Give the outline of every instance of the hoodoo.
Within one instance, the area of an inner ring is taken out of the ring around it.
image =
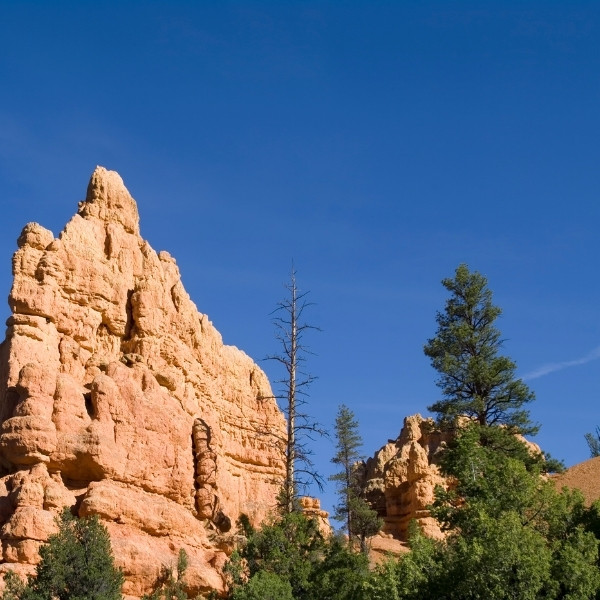
[[[149,591],[163,565],[174,564],[180,547],[186,550],[190,560],[187,578],[191,593],[222,588],[221,568],[230,549],[235,521],[242,511],[257,523],[273,508],[283,472],[282,454],[259,431],[285,432],[285,423],[263,371],[243,352],[226,344],[206,316],[200,313],[183,288],[175,260],[166,252],[157,253],[140,237],[138,209],[118,174],[98,166],[91,178],[85,201],[58,237],[34,222],[23,228],[13,260],[14,280],[9,300],[12,312],[0,353],[0,534],[2,542],[2,571],[32,572],[40,546],[56,528],[55,515],[66,505],[79,515],[98,514],[109,530],[116,560],[126,573],[125,595],[139,596]]]

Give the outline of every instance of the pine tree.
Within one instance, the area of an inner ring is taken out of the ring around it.
[[[36,569],[36,575],[28,580],[27,584],[22,584],[12,577],[3,597],[24,600],[120,600],[123,581],[123,573],[115,567],[108,533],[96,515],[79,519],[73,516],[67,507],[60,516],[58,533],[50,536],[47,544],[41,547],[40,554],[41,560]]]
[[[486,278],[477,272],[470,272],[466,265],[461,264],[456,270],[454,279],[443,279],[442,284],[452,294],[446,303],[444,312],[438,312],[436,337],[430,339],[423,349],[440,375],[437,384],[442,390],[444,398],[427,408],[437,414],[441,424],[450,425],[458,416],[465,415],[475,420],[481,425],[504,425],[516,433],[535,433],[538,429],[530,421],[528,411],[522,407],[534,399],[534,394],[523,381],[515,377],[516,365],[510,358],[499,355],[503,343],[500,332],[494,325],[502,310],[492,303],[492,291],[488,288]]]
[[[596,427],[595,435],[591,433],[586,433],[584,437],[585,437],[590,452],[590,456],[593,458],[600,456],[600,428]]]
[[[366,550],[366,539],[376,533],[381,528],[381,522],[376,513],[364,500],[357,470],[357,462],[362,458],[359,451],[362,445],[362,439],[358,430],[358,423],[352,411],[345,404],[339,407],[335,423],[336,445],[337,452],[330,462],[342,467],[340,471],[329,478],[337,483],[341,502],[335,508],[334,518],[345,523],[350,546],[357,538],[360,542],[361,549]]]

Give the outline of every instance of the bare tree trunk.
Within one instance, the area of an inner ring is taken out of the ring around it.
[[[292,512],[294,507],[295,487],[295,457],[296,433],[295,429],[296,415],[296,386],[298,339],[297,322],[297,289],[295,273],[292,269],[290,287],[290,337],[288,403],[288,430],[286,456],[286,479],[285,483],[286,491],[286,509],[288,513]]]
[[[322,480],[310,459],[311,453],[306,440],[311,438],[311,434],[326,435],[325,431],[300,409],[305,404],[306,388],[315,378],[302,371],[301,365],[308,350],[302,341],[305,330],[318,328],[302,322],[303,310],[311,304],[304,301],[308,292],[300,293],[297,284],[295,271],[292,267],[290,281],[286,286],[289,296],[279,303],[275,311],[274,323],[276,327],[276,337],[282,348],[281,354],[266,357],[278,362],[284,366],[286,373],[285,379],[278,380],[283,389],[278,398],[285,400],[284,411],[287,417],[287,435],[283,443],[285,459],[285,480],[282,486],[281,508],[288,514],[294,510],[299,487],[315,481],[321,489]]]

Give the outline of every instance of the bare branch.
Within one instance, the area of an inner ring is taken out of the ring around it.
[[[295,270],[292,266],[290,281],[284,286],[287,292],[286,297],[278,303],[271,313],[272,321],[275,328],[275,338],[282,348],[280,353],[267,356],[265,360],[272,360],[284,368],[286,376],[277,382],[281,385],[281,391],[275,397],[284,403],[283,409],[288,421],[284,452],[286,467],[286,474],[282,489],[283,509],[287,512],[294,510],[299,487],[304,487],[313,481],[322,490],[323,482],[310,459],[311,452],[307,447],[307,440],[313,441],[317,436],[327,435],[325,429],[306,414],[298,410],[307,403],[308,388],[317,378],[299,368],[306,362],[306,356],[313,354],[304,343],[304,335],[310,330],[321,331],[320,328],[305,322],[303,318],[304,312],[314,303],[307,301],[308,291],[300,292],[297,286]]]

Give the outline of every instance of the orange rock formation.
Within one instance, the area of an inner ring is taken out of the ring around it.
[[[58,238],[38,224],[28,224],[21,234],[13,261],[14,282],[9,299],[12,314],[0,354],[0,538],[2,542],[2,570],[31,571],[38,558],[38,548],[55,529],[54,516],[66,505],[81,515],[99,514],[110,532],[114,553],[126,576],[125,595],[139,596],[148,591],[163,564],[174,564],[180,547],[189,554],[188,582],[192,593],[223,588],[220,570],[231,547],[231,526],[242,511],[257,523],[272,509],[283,472],[282,454],[259,431],[285,432],[284,418],[275,404],[266,375],[248,356],[235,347],[227,346],[206,316],[199,313],[183,287],[175,260],[166,252],[157,253],[140,237],[137,207],[118,174],[98,167],[92,176],[86,198]]]
[[[443,433],[436,429],[432,419],[425,419],[418,414],[406,418],[399,437],[395,440],[391,440],[365,463],[363,473],[368,501],[384,521],[383,534],[390,534],[397,539],[406,541],[410,520],[416,520],[426,535],[436,538],[444,537],[438,524],[429,514],[427,507],[434,501],[434,490],[436,485],[446,486],[446,481],[441,474],[436,462],[439,451],[446,445],[450,434]]]
[[[384,525],[379,537],[390,535],[397,540],[407,541],[410,522],[414,519],[428,537],[442,539],[444,534],[436,520],[431,517],[427,507],[433,503],[435,489],[437,485],[447,489],[449,484],[448,479],[443,476],[438,465],[441,453],[453,436],[452,431],[440,431],[431,417],[426,419],[418,414],[405,418],[404,425],[398,438],[391,440],[362,465],[362,478],[370,504],[384,521]],[[532,454],[539,454],[541,450],[538,445],[522,437],[518,436]],[[373,540],[384,548],[384,543],[378,539]],[[458,424],[469,422],[465,417]]]

